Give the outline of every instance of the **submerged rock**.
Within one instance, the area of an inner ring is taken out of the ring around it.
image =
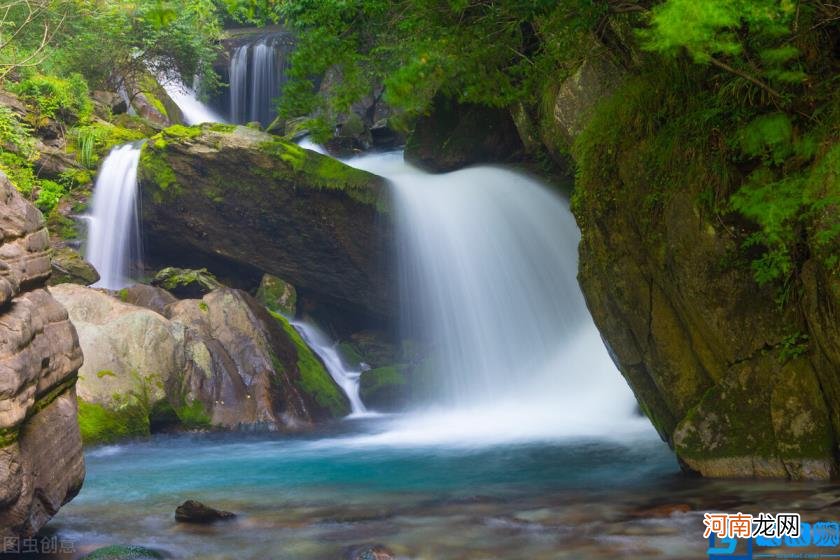
[[[50,272],[49,243],[43,217],[37,209],[22,198],[4,174],[0,173],[0,551],[18,539],[32,536],[65,504],[77,494],[85,477],[81,439],[77,423],[76,374],[82,363],[82,354],[75,331],[64,309],[45,288]]]
[[[364,545],[358,545],[350,547],[346,550],[344,556],[345,560],[393,560],[397,557],[392,551],[383,545],[375,544],[373,545],[368,544]]]
[[[199,297],[223,286],[206,268],[196,270],[168,267],[159,271],[151,282],[153,286],[162,288],[180,298],[194,298]]]
[[[225,262],[229,272],[261,270],[292,283],[300,292],[348,310],[380,318],[391,318],[396,308],[393,274],[388,264],[392,245],[389,204],[383,179],[252,129],[219,124],[199,127],[171,127],[145,144],[139,170],[145,245],[151,259],[213,269],[215,263]]]
[[[237,514],[227,511],[215,509],[195,500],[188,500],[176,508],[175,513],[175,518],[177,522],[196,523],[204,524],[222,520],[227,520],[235,518]]]
[[[139,546],[129,545],[113,545],[101,548],[85,556],[82,560],[161,560],[165,558],[163,554],[155,550]]]

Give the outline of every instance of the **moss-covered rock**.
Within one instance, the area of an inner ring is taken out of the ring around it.
[[[53,250],[51,261],[52,271],[48,285],[55,285],[65,283],[70,283],[79,284],[87,286],[95,283],[101,278],[95,268],[88,262],[84,260],[78,252],[68,247],[58,248]]]
[[[298,290],[341,307],[379,317],[390,317],[396,307],[391,267],[387,265],[390,256],[391,234],[389,203],[383,180],[257,130],[241,127],[206,125],[165,130],[144,145],[139,172],[142,198],[143,228],[149,257],[158,261],[212,267],[222,260],[231,271],[259,269],[292,283]]]
[[[407,367],[400,365],[391,365],[362,372],[360,380],[360,396],[366,407],[379,411],[390,411],[403,409],[410,395],[410,388],[406,373]]]
[[[133,437],[144,437],[150,435],[150,424],[148,411],[143,409],[138,403],[126,402],[121,405],[107,406],[78,399],[78,406],[79,411],[78,418],[83,444],[88,445],[111,443]]]
[[[223,286],[207,269],[184,269],[172,267],[168,267],[159,271],[152,280],[152,285],[163,289],[180,298],[194,298],[199,297]]]
[[[287,317],[294,317],[296,311],[297,297],[297,293],[294,286],[275,276],[268,274],[264,274],[262,278],[256,294],[256,298],[271,311],[282,314]]]

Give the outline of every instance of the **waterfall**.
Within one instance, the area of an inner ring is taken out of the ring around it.
[[[230,118],[232,122],[239,123],[258,121],[266,128],[276,116],[274,100],[280,93],[285,80],[291,41],[286,33],[278,33],[264,36],[250,43],[238,47],[232,52],[229,72],[230,92]]]
[[[188,87],[179,80],[174,80],[162,78],[158,80],[169,96],[182,112],[186,124],[191,125],[195,125],[205,123],[224,122],[224,119],[204,103],[198,100],[195,92],[195,88]]]
[[[138,202],[137,172],[142,144],[126,144],[114,148],[103,162],[95,183],[91,214],[89,223],[86,258],[100,274],[100,280],[95,286],[110,289],[120,289],[129,283],[132,268],[139,265],[142,259]]]
[[[336,343],[314,325],[301,321],[293,321],[292,324],[301,335],[306,343],[321,359],[325,365],[327,370],[346,395],[351,405],[351,416],[357,416],[367,413],[367,409],[362,402],[359,393],[359,380],[362,372],[348,368],[344,363],[336,347]]]
[[[397,231],[403,326],[406,335],[426,342],[433,350],[424,370],[433,372],[432,412],[421,419],[405,419],[384,437],[391,443],[447,439],[469,441],[606,434],[633,421],[634,398],[611,359],[590,316],[576,278],[579,232],[566,200],[535,179],[507,169],[486,166],[470,168],[443,175],[430,175],[403,163],[401,154],[382,154],[359,157],[347,163],[387,177],[392,185]]]

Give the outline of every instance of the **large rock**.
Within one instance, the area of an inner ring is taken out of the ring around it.
[[[77,371],[82,363],[82,355],[74,329],[62,307],[45,288],[50,271],[47,233],[42,215],[30,204],[22,199],[4,175],[0,174],[0,552],[5,545],[14,544],[14,539],[33,535],[67,502],[80,490],[84,477],[84,465],[77,416],[75,385]]]
[[[382,318],[390,317],[396,307],[392,267],[388,264],[392,245],[389,204],[384,182],[379,178],[250,128],[207,124],[202,127],[174,127],[151,139],[144,147],[140,168],[143,230],[151,258],[211,268],[221,260],[228,264],[228,275],[240,269],[245,273],[258,269],[285,279],[303,293],[347,309]]]
[[[60,247],[53,250],[51,262],[52,270],[52,274],[49,280],[49,285],[56,285],[64,283],[74,283],[84,285],[90,285],[99,281],[100,277],[98,271],[75,250],[68,247]]]
[[[284,318],[272,315],[245,292],[226,288],[213,291],[200,300],[173,301],[164,307],[163,314],[122,301],[132,299],[139,302],[154,300],[148,291],[128,288],[115,297],[106,292],[70,284],[53,287],[57,299],[65,304],[78,331],[83,350],[91,357],[79,373],[79,396],[82,400],[82,428],[87,442],[107,441],[133,435],[146,435],[159,417],[170,411],[184,427],[256,428],[273,430],[294,428],[349,413],[347,400],[323,367]]]
[[[661,139],[654,138],[656,131],[633,123],[633,100],[621,98],[601,109],[593,135],[582,139],[577,152],[580,168],[574,209],[582,232],[579,279],[591,313],[616,361],[648,417],[687,469],[709,476],[827,479],[838,474],[837,451],[840,438],[840,357],[838,341],[840,298],[837,263],[830,256],[840,249],[836,237],[820,242],[818,232],[838,222],[838,208],[828,203],[802,232],[808,243],[800,269],[794,271],[787,299],[780,299],[777,285],[758,285],[743,247],[752,227],[739,216],[719,217],[702,201],[707,194],[728,192],[724,176],[738,173],[717,171],[720,163],[681,149],[679,141],[669,137],[667,166],[661,163]],[[837,170],[814,178],[823,181],[827,192],[837,192]]]
[[[508,111],[469,104],[461,104],[444,97],[437,97],[429,114],[418,119],[406,143],[405,150],[405,160],[432,172],[446,172],[481,163],[501,163],[515,161],[523,155],[523,148],[516,126]]]

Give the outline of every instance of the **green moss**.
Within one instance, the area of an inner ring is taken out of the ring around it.
[[[123,302],[127,302],[129,293],[127,288],[124,288],[118,291],[119,299]]]
[[[66,240],[73,240],[78,239],[79,235],[78,229],[78,225],[75,220],[64,215],[57,211],[52,211],[47,218],[47,224],[49,231]]]
[[[374,205],[379,212],[387,212],[389,208],[387,202],[372,185],[373,179],[370,174],[347,165],[335,159],[310,152],[296,145],[281,139],[275,139],[260,144],[259,148],[273,157],[282,160],[292,173],[306,175],[306,180],[299,183],[311,188],[320,189],[343,190],[353,199],[366,205]],[[277,170],[273,178],[281,180],[288,178],[287,172]]]
[[[144,92],[144,95],[148,102],[164,117],[169,118],[167,109],[163,103],[154,93],[150,92]]]
[[[181,191],[176,175],[168,161],[165,148],[161,149],[155,146],[157,139],[153,137],[152,142],[148,142],[143,146],[138,173],[141,181],[149,182],[156,189],[152,195],[156,203],[163,203],[164,197],[177,196]]]
[[[200,301],[198,305],[199,309],[203,312],[207,313],[209,311],[209,307],[206,302],[202,301]]]
[[[295,345],[297,353],[297,365],[301,378],[301,389],[313,398],[321,407],[330,412],[333,417],[339,417],[349,414],[350,410],[349,402],[321,363],[305,343],[298,332],[292,327],[286,318],[276,312],[269,310],[270,314],[277,320]],[[282,370],[282,365],[275,358],[275,366]]]
[[[175,124],[163,130],[162,133],[165,137],[180,139],[191,139],[200,136],[202,132],[202,128],[199,126],[188,126]]]
[[[150,428],[148,415],[141,405],[127,404],[115,409],[109,408],[96,403],[89,403],[78,399],[79,425],[84,445],[115,442],[124,438],[149,436]]]
[[[116,375],[113,371],[109,370],[101,370],[96,373],[97,378],[101,379],[105,377],[116,377]]]
[[[69,153],[74,153],[81,164],[90,169],[95,169],[99,161],[106,156],[111,149],[119,145],[141,140],[145,137],[141,131],[122,127],[103,121],[99,121],[73,128],[69,131],[67,149]]]
[[[12,428],[4,428],[0,429],[0,448],[6,447],[11,445],[17,442],[19,435],[19,430],[16,426]]]
[[[210,123],[208,124],[202,125],[211,131],[225,133],[230,133],[234,131],[238,126],[229,124],[222,123]]]

